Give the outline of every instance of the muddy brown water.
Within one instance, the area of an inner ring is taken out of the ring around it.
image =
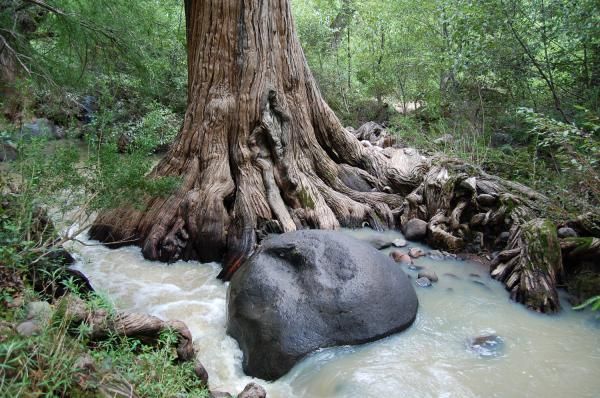
[[[600,321],[590,312],[573,312],[567,302],[563,302],[564,311],[558,316],[537,315],[510,301],[502,285],[491,279],[481,265],[463,261],[420,258],[415,264],[434,270],[441,280],[430,288],[416,288],[421,303],[416,323],[407,331],[367,345],[320,350],[301,361],[286,376],[272,383],[256,380],[267,389],[269,398],[325,397],[554,397],[600,397]],[[200,357],[209,372],[211,388],[237,393],[252,379],[244,375],[241,366],[242,354],[234,340],[225,334],[227,285],[215,279],[220,269],[219,264],[179,263],[168,265],[146,261],[136,246],[110,250],[102,246],[79,246],[75,248],[80,259],[75,267],[87,275],[96,289],[106,292],[120,309],[146,312],[165,319],[179,319],[185,321],[191,330]],[[467,348],[467,339],[483,334],[495,334],[502,337],[504,347],[496,356],[483,357]],[[362,239],[374,234],[370,230],[344,231]],[[417,273],[403,266],[414,282]],[[391,238],[402,237],[397,232],[389,232],[384,235]]]

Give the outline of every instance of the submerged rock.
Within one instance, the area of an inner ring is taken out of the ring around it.
[[[471,280],[472,283],[479,286],[485,290],[490,290],[492,289],[483,282],[478,280]]]
[[[482,357],[493,357],[501,355],[504,348],[504,340],[500,337],[494,334],[487,334],[478,336],[468,339],[467,344],[467,348],[471,351],[477,354]]]
[[[445,259],[445,255],[440,251],[438,250],[434,250],[429,253],[429,257],[434,260],[443,260]]]
[[[379,250],[382,250],[388,248],[392,246],[392,242],[388,239],[383,238],[379,237],[373,237],[368,240],[369,243],[374,247]]]
[[[424,288],[433,286],[432,285],[432,282],[426,277],[420,277],[416,280],[416,284],[420,287],[424,287]]]
[[[240,269],[233,277],[228,291],[228,333],[237,340],[244,354],[243,369],[249,375],[272,381],[285,374],[303,357],[318,348],[367,343],[407,329],[415,320],[418,304],[416,293],[405,273],[386,256],[366,243],[343,234],[329,231],[304,230],[279,235],[266,240],[263,245]]]
[[[423,278],[423,277],[428,279],[432,282],[434,283],[439,281],[439,279],[437,275],[434,271],[426,269],[421,271],[418,274],[418,278]]]
[[[453,279],[459,280],[462,278],[459,278],[456,274],[450,273],[444,273],[443,275]]]

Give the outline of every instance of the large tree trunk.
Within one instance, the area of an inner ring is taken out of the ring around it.
[[[542,253],[547,246],[559,250],[555,231],[543,230],[544,222],[534,220],[542,215],[548,199],[524,186],[489,175],[474,167],[455,160],[441,158],[425,159],[412,149],[382,148],[361,142],[343,127],[321,96],[294,31],[289,0],[187,0],[186,5],[188,51],[188,107],[183,127],[167,155],[153,170],[151,176],[173,176],[181,178],[181,186],[167,198],[148,198],[145,209],[123,208],[101,213],[90,231],[92,237],[115,246],[137,242],[147,259],[166,261],[185,260],[224,261],[221,277],[227,280],[254,250],[264,232],[283,232],[303,228],[330,229],[368,225],[377,229],[397,227],[417,217],[428,222],[428,242],[437,248],[453,251],[468,249],[503,249],[494,265],[494,276],[507,284],[513,298],[538,311],[554,312],[560,308],[555,284],[562,271],[561,255]],[[499,242],[496,237],[509,234],[509,242]]]
[[[181,187],[169,198],[150,198],[144,212],[130,208],[108,211],[100,215],[91,231],[91,236],[105,242],[135,241],[142,247],[145,258],[167,261],[180,259],[219,260],[226,254],[226,278],[256,245],[256,228],[275,219],[280,231],[291,231],[301,227],[332,229],[340,226],[355,227],[367,222],[378,228],[394,226],[393,210],[401,206],[403,198],[383,191],[408,192],[420,179],[413,164],[421,161],[418,155],[399,157],[395,167],[385,155],[372,148],[365,148],[344,128],[324,101],[309,69],[295,32],[288,0],[242,1],[238,0],[186,1],[188,53],[188,105],[183,128],[166,156],[153,170],[152,176],[181,176]]]

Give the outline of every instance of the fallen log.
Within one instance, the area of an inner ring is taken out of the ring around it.
[[[80,324],[84,322],[91,328],[89,336],[92,341],[103,340],[110,336],[115,335],[137,339],[146,344],[153,345],[157,343],[162,333],[168,331],[174,331],[177,335],[177,356],[180,361],[189,361],[195,359],[195,354],[192,341],[192,335],[185,323],[178,321],[164,321],[156,317],[147,314],[120,312],[113,314],[104,309],[88,310],[84,301],[74,296],[68,296],[61,300],[59,306],[64,312],[64,316],[68,317],[72,324]]]

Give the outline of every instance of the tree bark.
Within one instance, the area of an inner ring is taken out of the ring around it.
[[[167,261],[196,259],[202,261],[221,260],[226,253],[223,277],[227,279],[256,245],[256,229],[265,222],[276,220],[282,232],[304,227],[328,229],[360,226],[365,222],[379,228],[395,226],[392,210],[401,207],[403,197],[383,192],[385,186],[397,193],[407,192],[419,182],[415,170],[403,167],[404,159],[397,167],[382,153],[372,148],[365,148],[345,129],[323,99],[308,66],[294,30],[289,0],[227,1],[187,1],[188,83],[188,105],[183,128],[165,158],[156,166],[151,175],[181,177],[181,187],[168,198],[149,198],[143,212],[129,207],[101,213],[91,231],[92,237],[108,243],[133,240],[142,247],[144,256],[149,259]],[[358,184],[348,184],[343,181],[363,181],[371,189],[363,191],[354,189]]]

